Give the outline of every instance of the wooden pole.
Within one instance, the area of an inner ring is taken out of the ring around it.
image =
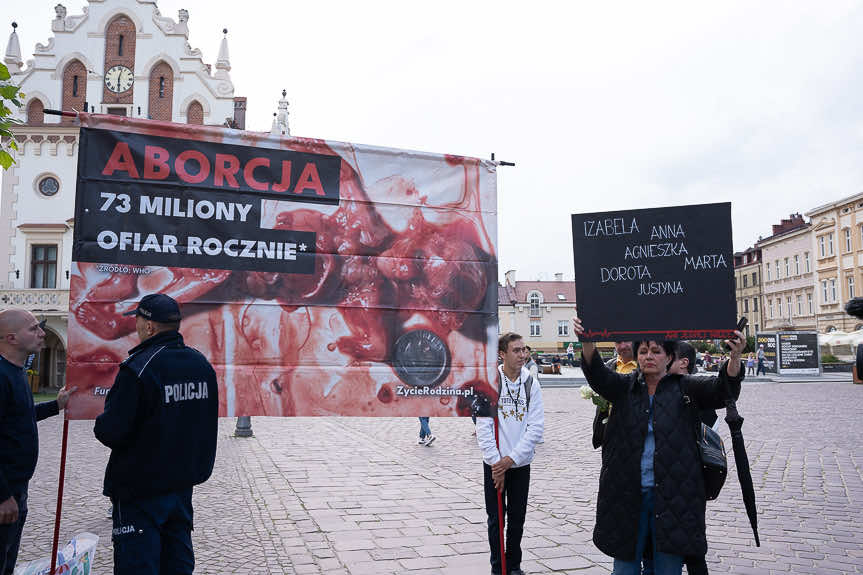
[[[57,560],[61,514],[65,474],[65,467],[67,452],[68,426],[69,420],[64,417],[60,465],[57,500],[55,517],[54,534],[53,538],[50,573],[53,575],[55,572]]]
[[[505,554],[505,548],[504,525],[502,489],[497,491],[498,515],[498,520],[500,544],[501,573],[507,574]],[[499,451],[499,427],[497,414],[494,419],[494,428],[496,445]]]

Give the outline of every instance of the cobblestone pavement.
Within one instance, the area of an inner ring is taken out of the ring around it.
[[[231,436],[235,420],[221,420],[218,460],[212,480],[195,490],[197,573],[448,574],[481,574],[489,572],[479,457],[470,419],[432,419],[436,441],[431,447],[416,446],[417,419],[295,418],[253,418],[255,438],[238,439]],[[719,499],[708,505],[709,562],[713,573],[863,573],[863,386],[836,383],[791,385],[758,383],[745,386],[740,405],[757,494],[762,548],[755,547],[733,469]],[[527,573],[609,573],[610,561],[591,544],[600,454],[589,447],[592,406],[571,389],[546,389],[546,438],[534,461],[525,534],[523,567]],[[101,536],[94,574],[111,573],[110,519],[106,517],[108,502],[100,493],[107,451],[92,438],[92,422],[72,422],[61,537],[88,530]],[[22,545],[21,561],[49,554],[52,534],[62,423],[55,418],[40,423],[41,455],[36,475],[31,483],[30,512]],[[730,447],[726,425],[721,430]]]

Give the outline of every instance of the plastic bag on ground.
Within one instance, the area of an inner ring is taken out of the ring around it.
[[[73,537],[58,553],[55,575],[91,575],[91,568],[99,538],[97,535],[87,532],[82,532]],[[49,575],[51,559],[48,557],[17,565],[13,575]]]

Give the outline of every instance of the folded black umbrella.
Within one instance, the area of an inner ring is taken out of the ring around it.
[[[756,544],[760,548],[760,543],[757,526],[757,513],[754,488],[748,459],[742,434],[742,426],[744,419],[737,411],[736,402],[732,400],[726,403],[726,413],[725,420],[729,426],[732,440],[732,448],[734,455],[738,477],[746,509],[752,528]]]

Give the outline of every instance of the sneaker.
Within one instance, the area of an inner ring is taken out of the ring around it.
[[[419,445],[426,445],[427,443],[427,437],[419,437],[417,443]]]
[[[434,435],[428,435],[424,444],[426,446],[430,446],[435,440],[436,439]]]

